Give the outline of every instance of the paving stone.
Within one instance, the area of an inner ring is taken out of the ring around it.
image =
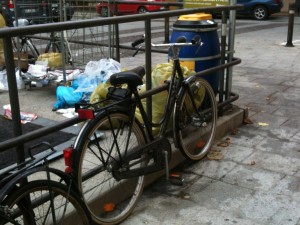
[[[299,199],[300,195],[300,177],[292,176],[288,176],[288,175],[285,177],[277,183],[275,187],[271,190],[271,192],[283,195],[287,195],[291,197],[295,197],[295,199]]]
[[[300,163],[300,159],[298,158],[279,155],[272,153],[273,154],[264,152],[256,151],[250,157],[243,161],[245,164],[251,162],[255,162],[255,167],[262,168],[271,171],[277,172],[283,174],[292,175],[296,173],[298,171]]]
[[[232,161],[237,162],[237,163],[242,161],[248,157],[252,154],[254,149],[252,148],[240,146],[241,145],[230,144],[226,147],[221,147],[223,143],[221,141],[218,145],[212,149],[212,151],[216,150],[221,152],[224,156],[224,160],[228,160]],[[226,146],[226,142],[225,141],[225,146]]]
[[[276,116],[265,113],[258,113],[254,115],[250,118],[254,123],[261,123],[265,124],[271,128],[273,127],[277,127],[283,124],[289,120],[289,118],[285,117]]]
[[[257,166],[256,166],[256,162],[252,160],[253,159],[248,159],[253,161],[244,161],[244,165],[238,165],[223,178],[224,182],[225,182],[241,187],[248,188],[254,190],[265,190],[265,191],[269,190],[273,187],[274,187],[277,182],[285,176],[282,174],[277,173],[265,170],[262,169]],[[255,163],[255,164],[251,166],[251,164]]]
[[[271,194],[268,192],[258,192],[243,206],[241,206],[241,212],[243,215],[242,217],[252,218],[253,219],[267,224],[278,225],[295,225],[298,221],[300,217],[299,199],[284,195],[277,194]]]
[[[226,174],[234,168],[237,164],[231,161],[220,161],[208,160],[204,160],[200,162],[191,166],[187,169],[185,170],[188,172],[192,172],[198,175],[206,176],[210,178],[217,179],[219,179],[226,175]]]
[[[278,154],[284,156],[300,158],[300,147],[299,142],[294,142],[289,139],[284,140],[275,138],[267,137],[255,146],[255,149],[257,149],[261,151],[265,151],[274,154]]]

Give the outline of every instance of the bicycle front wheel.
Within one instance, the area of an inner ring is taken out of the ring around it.
[[[217,122],[217,107],[215,95],[209,83],[201,78],[193,76],[187,79],[187,84],[181,91],[176,105],[174,119],[174,136],[178,147],[186,158],[194,161],[202,159],[210,150],[215,134]]]
[[[130,173],[131,170],[138,169],[147,164],[141,155],[129,160],[125,157],[136,148],[146,143],[144,133],[138,121],[130,121],[128,116],[120,112],[110,112],[98,115],[95,119],[89,122],[83,127],[78,139],[75,143],[76,154],[75,158],[76,166],[75,171],[78,182],[78,186],[82,193],[84,200],[90,211],[94,221],[99,224],[117,224],[127,218],[133,209],[143,190],[144,184],[144,176],[130,178],[122,177],[116,177],[113,172],[115,167],[119,167],[118,171],[124,171]]]
[[[58,182],[46,180],[39,180],[30,182],[19,188],[6,198],[7,199],[1,204],[9,208],[10,218],[16,222],[15,224],[26,225],[42,225],[46,224],[49,225],[53,224],[76,225],[89,225],[90,223],[88,211],[85,207],[83,202],[77,194],[73,192],[70,188]],[[11,223],[7,223],[1,220],[1,224],[13,224]]]

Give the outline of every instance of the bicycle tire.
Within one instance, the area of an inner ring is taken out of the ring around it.
[[[116,146],[119,146],[121,155],[124,154],[127,138],[130,131],[128,124],[130,124],[127,114],[120,112],[105,112],[97,115],[95,119],[90,121],[82,128],[74,147],[77,151],[74,162],[76,162],[75,175],[78,181],[78,189],[82,192],[83,198],[91,214],[92,219],[99,224],[108,225],[117,224],[124,220],[130,215],[143,191],[144,183],[144,176],[119,180],[115,179],[111,171],[110,165],[116,162],[120,162],[120,157],[116,151]],[[139,122],[136,119],[132,124],[132,129],[130,137],[129,150],[135,147],[140,146],[146,143],[145,135]],[[117,141],[113,144],[113,132],[117,137]],[[136,167],[141,167],[146,164],[137,163]],[[87,174],[90,174],[87,180],[83,177]],[[109,125],[109,117],[111,120],[111,125]],[[105,162],[109,162],[107,166]],[[127,187],[124,189],[124,184]]]
[[[68,187],[58,182],[47,180],[35,180],[37,181],[32,181],[19,187],[16,191],[10,194],[1,205],[7,205],[13,213],[11,217],[20,224],[33,225],[38,225],[45,224],[49,225],[54,224],[62,224],[66,225],[70,224],[85,225],[89,225],[91,221],[89,216],[88,211],[80,197]],[[52,202],[50,199],[50,192],[54,198]],[[54,210],[50,207],[53,202]],[[53,221],[55,216],[56,222]]]
[[[190,160],[196,161],[202,159],[209,151],[213,143],[217,124],[217,104],[215,95],[209,83],[201,78],[195,76],[187,79],[188,83],[180,92],[178,100],[176,103],[174,119],[174,135],[177,145],[185,157]],[[196,107],[192,106],[192,101],[194,101]]]

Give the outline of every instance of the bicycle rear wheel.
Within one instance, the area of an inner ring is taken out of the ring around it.
[[[39,180],[30,182],[19,188],[5,199],[5,201],[1,204],[9,207],[11,214],[11,218],[19,224],[30,225],[40,225],[45,224],[49,225],[54,224],[62,224],[66,225],[70,224],[75,225],[89,225],[90,223],[88,211],[85,207],[81,199],[68,187],[58,182],[43,180]],[[12,224],[10,223],[6,223],[1,220],[1,224]]]
[[[101,224],[117,224],[127,218],[133,209],[143,190],[144,184],[144,176],[129,178],[117,178],[113,173],[115,165],[121,168],[117,170],[128,171],[131,169],[138,169],[145,165],[145,161],[140,155],[128,162],[124,156],[134,148],[142,145],[146,143],[144,133],[138,121],[131,122],[126,114],[117,112],[101,113],[96,118],[85,125],[79,135],[78,139],[75,143],[76,154],[74,162],[76,162],[75,174],[78,180],[78,186],[95,222]]]
[[[176,107],[174,118],[174,136],[178,147],[186,158],[194,161],[202,159],[210,150],[215,134],[217,122],[217,107],[215,95],[209,83],[201,78],[195,76],[187,78],[188,85],[180,92]]]

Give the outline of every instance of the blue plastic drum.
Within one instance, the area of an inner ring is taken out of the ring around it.
[[[203,44],[201,47],[195,46],[182,47],[179,53],[179,57],[181,62],[181,65],[186,66],[190,69],[198,72],[220,65],[220,46],[219,39],[217,31],[218,25],[212,18],[211,14],[198,13],[200,14],[193,14],[181,16],[179,18],[173,25],[173,30],[170,42],[175,42],[178,37],[184,36],[188,42],[192,40],[195,35],[200,35]],[[219,72],[215,72],[202,77],[209,82],[213,89],[216,95],[219,87]]]

